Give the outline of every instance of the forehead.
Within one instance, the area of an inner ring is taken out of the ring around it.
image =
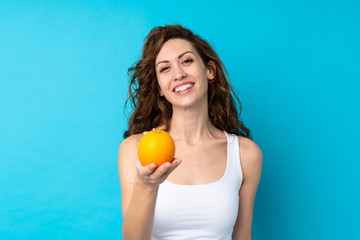
[[[196,52],[194,48],[190,42],[186,40],[182,39],[172,39],[165,42],[159,52],[156,58],[156,62],[167,60],[169,60],[173,58],[177,58],[178,56],[184,52],[189,51],[194,52],[192,53],[196,54]]]

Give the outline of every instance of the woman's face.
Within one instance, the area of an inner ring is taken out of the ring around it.
[[[189,41],[181,39],[171,39],[164,43],[155,61],[155,67],[158,83],[160,87],[160,95],[165,97],[173,106],[185,107],[189,107],[201,102],[207,103],[208,79],[214,79],[213,67],[205,66],[201,58],[193,47]]]

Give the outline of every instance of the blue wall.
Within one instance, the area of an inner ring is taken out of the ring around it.
[[[253,239],[281,240],[326,239],[359,239],[359,179],[356,175],[360,166],[359,147],[360,33],[360,4],[356,1],[236,1],[219,2],[215,1],[182,3],[167,1],[149,1],[141,3],[134,1],[2,1],[0,6],[0,239],[121,239],[121,196],[117,168],[117,153],[126,125],[123,109],[127,91],[127,69],[139,56],[144,37],[153,26],[179,22],[202,36],[210,42],[223,60],[243,104],[243,120],[252,131],[255,142],[262,148],[264,156],[263,172],[254,209]]]

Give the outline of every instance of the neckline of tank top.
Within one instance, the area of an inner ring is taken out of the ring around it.
[[[219,184],[223,181],[228,173],[229,169],[230,161],[229,157],[230,155],[229,150],[230,138],[229,134],[225,131],[223,131],[225,134],[227,138],[227,160],[225,172],[221,178],[215,181],[207,183],[199,184],[180,184],[171,182],[166,179],[163,183],[163,184],[167,184],[178,187],[189,188],[196,188],[207,187]]]

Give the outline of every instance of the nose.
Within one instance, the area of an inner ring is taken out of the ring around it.
[[[185,73],[184,69],[179,66],[178,65],[175,69],[175,75],[174,79],[179,81],[186,77],[186,73]]]

